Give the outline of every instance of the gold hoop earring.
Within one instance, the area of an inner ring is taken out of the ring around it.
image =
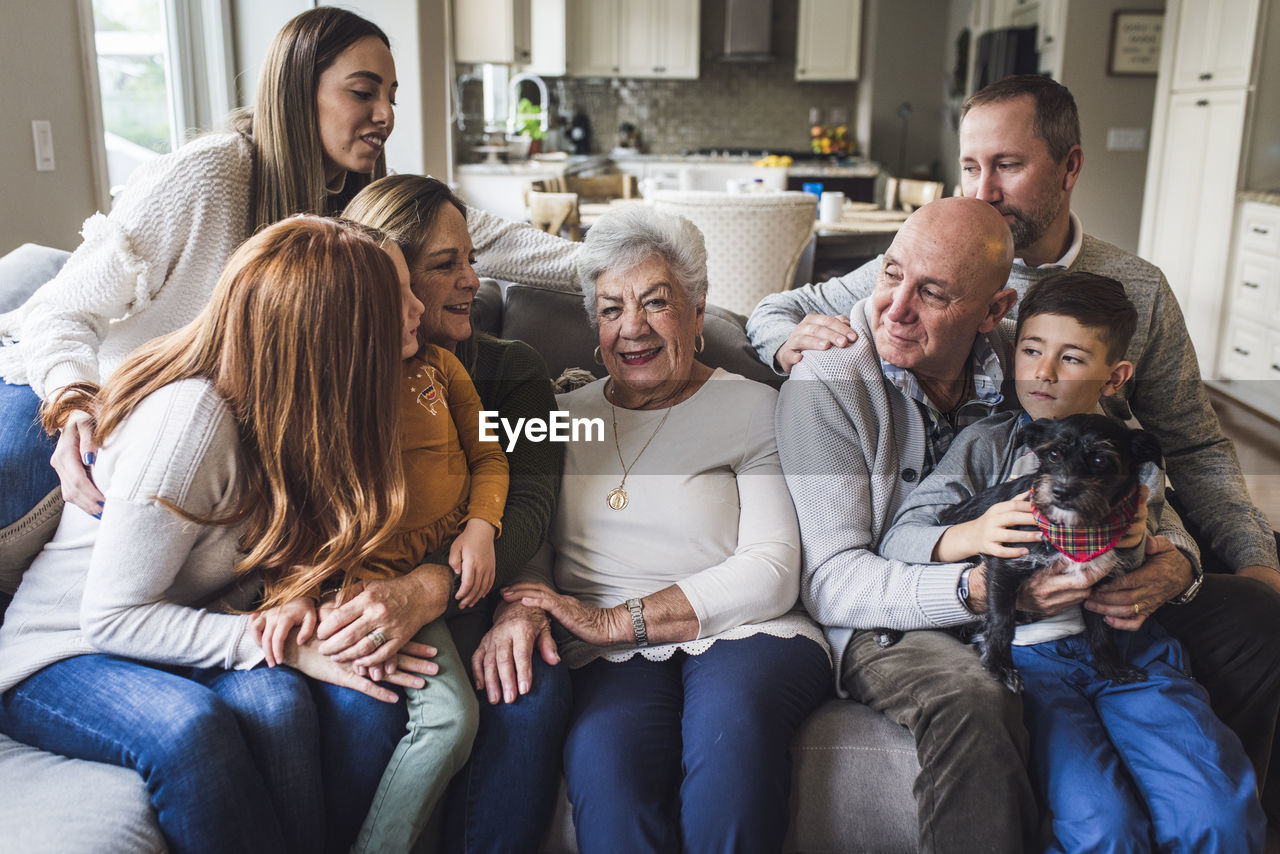
[[[604,364],[601,353],[601,347],[597,346],[593,352],[593,361],[598,365],[603,366]]]
[[[695,343],[695,353],[701,353],[705,348],[705,341],[703,333],[699,333],[696,338]]]

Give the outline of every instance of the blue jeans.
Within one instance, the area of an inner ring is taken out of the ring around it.
[[[511,704],[490,705],[485,694],[479,694],[479,727],[469,760],[450,785],[444,805],[441,851],[474,854],[539,850],[554,811],[561,773],[561,753],[571,705],[571,690],[568,669],[562,664],[551,667],[534,651],[531,690]],[[468,614],[450,619],[449,625],[467,670],[479,636],[490,623],[487,610],[473,619]],[[464,623],[477,623],[472,632]]]
[[[286,668],[227,671],[219,669],[164,668],[101,653],[61,660],[32,675],[0,697],[0,731],[21,742],[62,755],[133,768],[142,776],[169,847],[175,852],[307,852],[319,850],[323,825],[317,721],[304,676]]]
[[[38,422],[38,411],[41,401],[29,386],[0,382],[0,485],[0,528],[6,527],[19,519],[38,504],[60,481],[49,461],[56,444],[55,440],[47,436]]]
[[[828,655],[820,645],[804,637],[782,638],[759,634],[743,639],[718,641],[698,656],[677,652],[667,661],[651,661],[638,655],[620,664],[599,659],[572,673],[574,707],[564,758],[578,842],[583,854],[602,852],[777,852],[782,849],[788,824],[791,771],[789,745],[798,727],[830,690],[831,673]]]
[[[1182,647],[1151,620],[1136,632],[1117,632],[1117,644],[1124,659],[1148,670],[1148,680],[1119,686],[1097,676],[1088,645],[1083,635],[1013,648],[1014,660],[1025,681],[1023,708],[1032,743],[1031,772],[1051,817],[1055,840],[1049,851],[1132,852],[1165,851],[1206,852],[1262,852],[1266,822],[1257,795],[1254,773],[1238,738],[1212,713],[1206,690],[1187,675]]]
[[[402,735],[406,732],[407,710],[401,690],[385,684],[402,695],[396,704],[384,703],[352,689],[311,680],[311,691],[320,725],[320,754],[324,810],[324,845],[309,850],[346,854],[354,843],[370,807],[384,771]]]

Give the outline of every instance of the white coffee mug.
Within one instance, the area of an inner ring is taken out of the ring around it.
[[[819,220],[824,223],[839,223],[842,218],[845,193],[838,191],[823,191],[820,198],[819,207]]]

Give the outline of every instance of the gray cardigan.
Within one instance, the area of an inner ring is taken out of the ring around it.
[[[799,520],[803,553],[801,600],[813,618],[824,627],[835,659],[835,674],[853,630],[880,627],[910,630],[962,625],[974,619],[957,597],[958,578],[969,563],[910,563],[882,558],[878,553],[880,542],[903,502],[919,482],[925,455],[925,425],[917,404],[884,378],[869,323],[870,300],[863,300],[848,312],[859,340],[847,348],[807,353],[780,391],[776,416],[776,432],[780,457]],[[997,334],[988,337],[1003,357]]]
[[[1107,413],[1123,419],[1134,416],[1158,437],[1165,454],[1169,480],[1184,499],[1189,517],[1207,537],[1215,550],[1234,566],[1265,565],[1280,569],[1270,524],[1249,498],[1234,447],[1223,433],[1200,379],[1197,359],[1176,300],[1160,270],[1138,257],[1086,234],[1079,253],[1069,269],[1107,275],[1121,281],[1138,312],[1139,322],[1126,356],[1135,366],[1135,379],[1103,403]],[[749,317],[747,332],[762,359],[772,366],[774,355],[806,313],[850,314],[855,303],[872,292],[881,264],[878,258],[843,277],[766,297]],[[1041,269],[1015,264],[1007,284],[1022,295],[1032,283],[1062,268]],[[1012,340],[1017,306],[1000,327],[1006,340]],[[800,364],[815,357],[808,353]]]

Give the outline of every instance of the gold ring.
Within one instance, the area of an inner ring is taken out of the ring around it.
[[[1134,604],[1134,615],[1138,617],[1141,613],[1142,602],[1138,602]]]
[[[376,628],[368,634],[367,638],[373,642],[375,650],[381,647],[386,641],[386,639],[380,628]]]

